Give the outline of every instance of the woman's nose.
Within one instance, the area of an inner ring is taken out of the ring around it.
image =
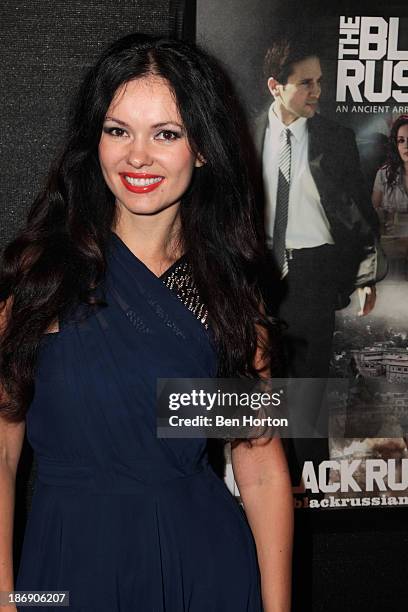
[[[151,166],[153,159],[149,147],[148,143],[141,141],[131,143],[128,151],[127,162],[134,167],[139,168],[146,166]]]

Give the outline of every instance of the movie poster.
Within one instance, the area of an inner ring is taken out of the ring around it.
[[[376,302],[371,314],[361,316],[366,294],[364,290],[354,291],[349,306],[337,311],[330,366],[330,377],[348,379],[347,391],[330,414],[329,457],[318,465],[306,459],[303,463],[301,482],[293,482],[295,507],[314,509],[408,506],[408,453],[406,432],[408,428],[408,140],[408,24],[404,2],[393,3],[392,11],[385,8],[373,10],[368,2],[354,2],[353,13],[316,1],[304,8],[300,3],[286,3],[276,0],[266,3],[259,0],[197,0],[197,41],[218,57],[228,72],[243,105],[255,139],[257,118],[270,106],[271,100],[262,68],[266,51],[281,29],[294,24],[308,30],[318,40],[322,75],[322,91],[319,104],[319,114],[354,130],[364,180],[379,218],[380,237],[374,264],[384,269],[383,278],[376,285]],[[231,490],[238,495],[228,463],[226,479]]]

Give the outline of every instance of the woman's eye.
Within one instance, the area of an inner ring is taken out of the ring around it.
[[[103,132],[109,135],[116,137],[122,137],[126,133],[124,129],[116,127],[104,127],[103,130]]]
[[[169,130],[162,130],[156,135],[156,139],[160,140],[169,141],[175,140],[181,137],[181,133],[175,131]]]

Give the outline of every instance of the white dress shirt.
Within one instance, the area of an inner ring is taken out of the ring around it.
[[[309,167],[308,154],[309,139],[306,119],[301,117],[286,127],[278,118],[274,111],[274,105],[271,105],[268,116],[269,120],[265,135],[263,151],[263,173],[266,202],[266,232],[269,246],[272,246],[278,184],[280,137],[282,131],[289,129],[291,133],[291,172],[288,213],[288,221],[286,235],[286,249],[295,249],[315,247],[325,244],[334,244],[328,220],[320,201],[320,197]]]

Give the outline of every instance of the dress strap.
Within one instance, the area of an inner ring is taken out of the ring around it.
[[[188,261],[187,255],[184,255],[169,268],[160,278],[166,287],[176,294],[181,301],[204,326],[208,330],[208,311],[206,306],[201,299],[194,279],[191,265]]]

